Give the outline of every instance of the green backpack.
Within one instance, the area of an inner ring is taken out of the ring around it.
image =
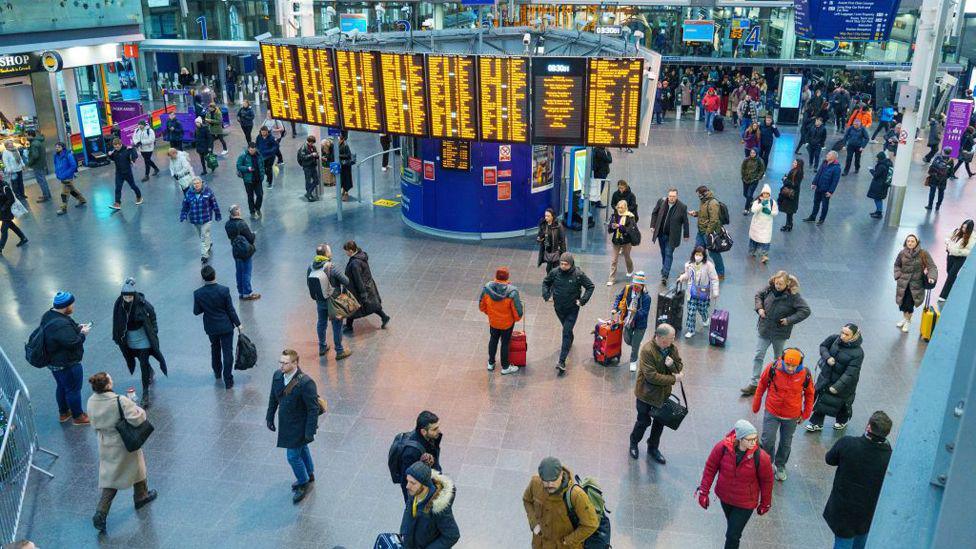
[[[205,160],[208,169],[215,170],[218,166],[218,159],[216,155],[212,151],[206,155]]]
[[[580,475],[575,475],[574,482],[564,493],[564,500],[570,520],[575,530],[579,525],[579,520],[573,508],[570,495],[574,487],[578,487],[584,491],[594,508],[599,519],[599,528],[586,539],[583,545],[584,549],[605,549],[610,547],[611,529],[608,515],[610,511],[606,506],[602,489],[594,477],[585,477],[581,480]]]

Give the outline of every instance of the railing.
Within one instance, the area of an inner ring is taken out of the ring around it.
[[[3,431],[3,437],[0,443],[0,543],[9,543],[14,541],[19,524],[23,502],[31,469],[36,470],[50,478],[54,475],[32,463],[37,452],[43,452],[57,459],[58,455],[39,446],[34,414],[28,389],[4,351],[0,347],[0,427]]]
[[[383,151],[377,152],[362,159],[358,159],[354,167],[354,177],[353,181],[356,189],[356,201],[362,203],[362,190],[363,186],[362,173],[362,166],[369,162],[369,168],[371,189],[370,202],[376,201],[377,158],[385,154],[390,154],[390,160],[389,164],[392,168],[394,174],[399,174],[402,161],[401,155],[402,149],[398,147]],[[341,191],[338,189],[341,182],[337,180],[336,196],[337,214],[337,220],[341,222],[343,218],[343,203],[341,199]]]

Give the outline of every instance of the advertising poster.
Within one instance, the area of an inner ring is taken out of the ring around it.
[[[587,149],[583,148],[574,150],[573,165],[573,192],[582,192],[583,186],[586,180],[588,167],[587,166]]]
[[[367,32],[367,16],[362,13],[344,13],[339,15],[340,28],[341,32],[348,33],[354,30],[364,34]]]
[[[497,167],[493,166],[484,166],[483,169],[483,186],[495,186],[497,183]]]
[[[783,80],[783,84],[781,92],[780,104],[780,108],[797,109],[800,107],[803,75],[784,75]]]
[[[512,175],[512,170],[510,169],[507,169],[503,170],[498,170],[498,178],[501,179],[511,179]]]
[[[511,200],[511,181],[499,181],[497,185],[497,199],[500,201],[506,201]]]
[[[423,166],[423,176],[425,180],[431,181],[435,181],[435,166],[433,161],[424,161]]]
[[[409,157],[408,161],[408,165],[409,169],[419,173],[422,168],[422,162],[420,158],[416,157]]]
[[[554,184],[555,147],[546,145],[533,145],[532,164],[531,193],[537,193],[552,188]]]
[[[949,104],[946,113],[946,120],[942,143],[942,148],[949,147],[953,158],[958,158],[962,136],[968,125],[973,109],[973,102],[960,99],[952,99]]]

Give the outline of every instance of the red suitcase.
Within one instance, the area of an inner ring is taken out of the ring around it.
[[[608,366],[611,362],[615,361],[619,363],[622,347],[622,325],[611,321],[601,321],[595,325],[594,334],[593,354],[596,362],[604,366]]]
[[[515,330],[512,334],[509,345],[509,360],[510,364],[519,367],[526,367],[527,343],[525,331],[519,331]]]

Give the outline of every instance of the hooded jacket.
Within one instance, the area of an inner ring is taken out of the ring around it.
[[[705,112],[717,112],[720,107],[721,98],[716,94],[714,88],[709,88],[707,93],[703,98],[702,102]]]
[[[753,399],[753,413],[758,413],[763,399],[763,394],[768,390],[764,409],[774,416],[781,419],[809,419],[813,409],[814,397],[814,383],[810,371],[801,363],[792,374],[788,372],[782,358],[767,365],[762,374]]]
[[[711,234],[720,230],[722,226],[720,215],[720,206],[711,189],[700,195],[700,205],[697,218],[697,223],[698,231],[705,235]]]
[[[55,175],[58,180],[63,181],[73,180],[76,174],[78,167],[77,162],[72,153],[65,148],[59,153],[55,153],[54,158]]]
[[[40,324],[45,325],[44,332],[44,344],[50,363],[48,367],[53,370],[59,370],[79,364],[83,360],[86,335],[81,333],[79,325],[70,316],[50,308],[42,317]]]
[[[523,495],[523,502],[530,530],[534,530],[537,525],[541,528],[540,534],[532,536],[532,549],[583,549],[583,542],[598,529],[600,520],[589,498],[582,489],[573,489],[573,475],[565,465],[562,469],[563,483],[555,494],[549,494],[543,486],[541,478],[537,475],[533,476]],[[579,521],[575,529],[572,524],[565,499],[566,490],[571,490],[569,496],[573,510]]]
[[[486,284],[482,290],[479,301],[479,309],[488,316],[490,326],[495,329],[508,330],[523,316],[523,308],[518,289],[513,285],[506,282],[496,280]]]
[[[155,148],[155,141],[156,137],[155,132],[148,124],[144,124],[137,127],[132,136],[133,145],[138,147],[139,152],[153,152]]]
[[[765,318],[757,316],[758,320],[757,325],[759,335],[764,338],[785,340],[790,337],[793,325],[803,321],[810,316],[811,311],[807,303],[799,294],[799,284],[795,276],[790,275],[787,287],[784,291],[778,292],[775,288],[773,278],[769,279],[769,284],[757,292],[754,301],[754,309],[758,312],[762,308],[765,312]],[[787,319],[786,325],[779,324],[781,319]]]
[[[854,402],[861,366],[863,362],[864,353],[861,347],[862,339],[860,334],[852,341],[844,343],[837,334],[828,337],[822,342],[819,349],[821,358],[819,362],[820,373],[816,381],[817,402],[815,408],[818,412],[835,417],[845,406],[849,408]],[[834,365],[827,363],[827,358],[834,358]],[[829,393],[830,388],[834,389],[837,393]]]
[[[348,260],[345,270],[345,274],[349,281],[349,288],[360,303],[361,307],[351,318],[358,318],[363,317],[381,310],[382,302],[368,263],[368,256],[365,251],[359,250]]]
[[[847,123],[848,126],[853,126],[854,120],[861,120],[862,126],[865,130],[871,126],[873,121],[872,112],[868,109],[856,109],[850,116]],[[893,113],[891,118],[893,120]]]
[[[844,135],[844,142],[847,147],[851,148],[862,149],[867,145],[870,140],[866,127],[863,125],[859,128],[853,125],[847,128]]]
[[[273,157],[277,154],[279,147],[278,140],[270,133],[266,136],[259,134],[255,139],[256,147],[262,159],[267,159]]]
[[[830,494],[822,515],[835,536],[843,538],[850,538],[868,533],[892,453],[892,449],[887,440],[869,435],[859,436],[846,436],[838,440],[825,456],[825,462],[829,465],[837,467]]]
[[[890,185],[889,182],[889,173],[893,168],[893,164],[883,151],[877,154],[877,163],[870,171],[872,178],[867,194],[868,198],[884,200],[887,197]]]
[[[38,133],[30,142],[26,167],[44,172],[48,171],[46,147],[45,142],[45,138],[42,134]]]
[[[594,284],[582,270],[575,266],[573,261],[569,270],[564,271],[558,266],[550,271],[543,280],[543,299],[547,301],[552,298],[556,310],[567,311],[577,307],[576,303],[579,299],[579,306],[585,305],[594,292]]]
[[[777,203],[771,196],[771,190],[768,184],[764,184],[760,193],[770,193],[770,197],[765,202],[758,198],[754,200],[750,208],[753,215],[750,223],[749,232],[750,239],[758,243],[767,244],[771,242],[773,231],[773,222],[774,218],[779,212]]]
[[[715,494],[721,502],[745,509],[755,509],[761,506],[772,506],[773,469],[770,457],[758,444],[748,451],[737,464],[735,431],[731,430],[726,437],[714,446],[706,462],[699,487],[700,492],[708,494],[716,475]],[[755,452],[759,452],[759,464],[757,469],[755,461]]]
[[[459,528],[452,512],[452,507],[456,492],[454,484],[448,477],[436,471],[432,471],[431,482],[425,499],[418,503],[414,516],[412,497],[405,507],[400,527],[403,549],[446,549],[456,545],[460,538]]]
[[[825,145],[826,139],[826,128],[822,123],[819,127],[814,123],[809,128],[806,138],[809,148],[813,150],[820,149]]]

